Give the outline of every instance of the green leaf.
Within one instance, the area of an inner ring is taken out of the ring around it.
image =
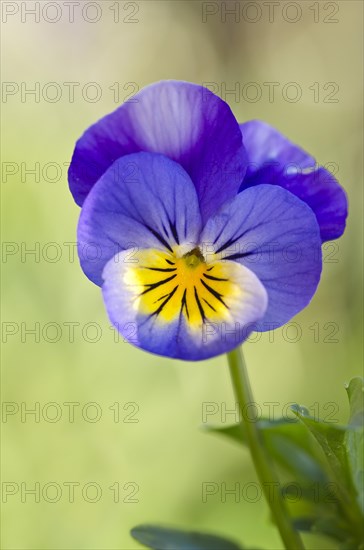
[[[300,422],[296,421],[280,419],[273,421],[266,419],[262,419],[258,421],[258,427],[261,431],[266,449],[279,466],[299,479],[309,480],[311,482],[323,482],[328,479],[320,463],[322,460],[320,455],[317,451],[317,444],[313,439],[308,429]],[[207,427],[206,429],[211,432],[223,435],[243,445],[247,445],[246,433],[244,423],[234,425],[225,427]]]
[[[357,426],[359,403],[358,394],[360,385],[356,382],[349,386],[353,404],[351,414],[355,425],[343,426],[335,425],[314,419],[308,413],[307,409],[297,405],[291,408],[301,421],[310,431],[320,445],[326,457],[330,476],[338,501],[338,518],[324,520],[324,524],[316,523],[316,529],[323,531],[333,527],[333,523],[341,517],[347,526],[342,528],[352,534],[352,539],[359,543],[362,537],[362,517],[359,500],[363,495],[363,491],[354,487],[353,478],[358,485],[363,475],[363,466],[359,458],[362,451],[362,437],[363,433]]]
[[[363,379],[358,377],[351,380],[347,388],[350,406],[350,414],[349,427],[352,428],[348,430],[345,437],[345,443],[347,451],[350,471],[357,498],[358,503],[362,513],[364,513],[364,424],[363,420],[364,412],[364,383]]]
[[[131,534],[137,541],[146,546],[156,550],[242,550],[242,547],[227,539],[214,535],[197,532],[190,532],[184,531],[152,525],[139,525],[131,530]]]
[[[341,522],[339,518],[335,515],[330,516],[316,517],[307,516],[294,519],[293,523],[297,530],[314,533],[317,532],[321,533],[338,541],[342,542],[348,540],[348,533],[345,522]]]
[[[349,425],[359,427],[363,427],[364,417],[364,379],[360,377],[357,377],[352,379],[346,389],[348,395],[350,406],[350,416]]]
[[[350,477],[348,469],[348,463],[345,443],[344,440],[346,427],[317,420],[309,415],[306,408],[295,405],[290,408],[307,428],[308,428],[321,447],[325,455],[332,472],[334,480],[344,481],[347,487],[350,483]]]
[[[294,518],[302,520],[297,524],[302,530],[309,529],[313,532],[320,532],[339,541],[360,540],[359,528],[360,516],[359,508],[355,504],[355,494],[352,489],[352,484],[345,442],[347,427],[316,420],[310,416],[308,410],[297,405],[293,409],[297,417],[297,422],[280,419],[272,422],[266,419],[258,421],[266,450],[279,466],[289,473],[299,482],[303,501],[298,507],[292,506],[291,513]],[[232,426],[219,428],[208,428],[209,430],[223,435],[242,444],[247,444],[246,434],[243,423]],[[310,523],[310,517],[315,519]]]

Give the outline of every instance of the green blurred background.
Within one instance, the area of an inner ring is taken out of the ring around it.
[[[361,304],[362,160],[363,4],[359,1],[278,3],[272,16],[267,5],[248,2],[150,1],[131,2],[80,2],[73,4],[74,22],[66,2],[40,2],[38,15],[27,14],[35,2],[2,2],[2,234],[3,244],[2,275],[2,395],[4,412],[2,426],[3,549],[132,549],[140,546],[128,536],[129,529],[140,522],[155,522],[210,531],[235,538],[250,547],[282,548],[262,498],[254,503],[243,497],[237,503],[232,495],[223,502],[221,491],[202,502],[202,485],[207,482],[241,487],[257,481],[247,452],[202,431],[204,403],[213,403],[218,412],[207,417],[210,423],[234,422],[234,415],[224,417],[224,408],[235,408],[225,357],[188,365],[150,355],[116,339],[106,315],[99,289],[86,279],[72,253],[79,211],[67,188],[67,169],[76,139],[90,125],[149,82],[172,78],[213,85],[218,94],[235,88],[238,94],[225,95],[239,121],[261,118],[275,126],[334,170],[349,196],[350,212],[346,233],[337,243],[326,245],[323,279],[310,307],[296,317],[293,325],[244,344],[256,400],[264,414],[268,412],[268,402],[277,402],[276,415],[284,412],[287,403],[298,402],[325,416],[344,422],[348,412],[344,383],[361,372],[362,308]],[[332,547],[329,542],[309,536],[305,539],[308,548]],[[25,491],[40,483],[39,501]],[[274,97],[269,97],[268,82],[277,82]],[[39,417],[24,412],[38,407]],[[223,16],[225,8],[237,10],[235,14]],[[76,403],[72,423],[69,404]],[[74,481],[74,503],[68,495]],[[303,96],[293,102],[297,89]]]

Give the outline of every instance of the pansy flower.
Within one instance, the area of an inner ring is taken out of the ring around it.
[[[139,347],[160,355],[187,360],[200,360],[230,351],[247,338],[252,330],[270,330],[286,323],[309,303],[318,285],[322,268],[321,247],[323,241],[339,237],[344,231],[347,208],[345,193],[331,174],[323,168],[316,166],[313,158],[264,122],[252,121],[239,125],[228,105],[206,88],[186,82],[164,81],[145,88],[133,98],[89,128],[77,142],[69,172],[70,188],[76,202],[82,207],[78,228],[78,247],[81,266],[88,278],[101,287],[106,308],[111,321],[127,340]]]

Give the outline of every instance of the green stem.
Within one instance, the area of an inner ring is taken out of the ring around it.
[[[250,407],[248,406],[254,402],[247,371],[241,348],[238,348],[227,354],[235,395],[242,413],[243,422],[253,462],[260,482],[272,515],[280,533],[283,542],[286,549],[293,550],[304,550],[303,544],[299,535],[292,525],[285,502],[280,491],[280,487],[278,478],[265,451],[263,441],[256,422],[249,420],[245,411]]]

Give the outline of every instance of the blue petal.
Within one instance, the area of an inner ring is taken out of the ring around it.
[[[305,202],[311,207],[315,214],[320,227],[322,242],[340,237],[344,231],[347,214],[347,200],[345,192],[331,173],[322,167],[317,168],[315,159],[266,123],[259,121],[251,121],[240,125],[249,161],[247,172],[240,190],[243,190],[254,185],[267,184],[275,185],[285,188]]]
[[[228,105],[207,89],[191,83],[174,81],[162,81],[144,89],[131,100],[89,128],[77,142],[69,172],[69,182],[71,191],[78,205],[82,205],[91,188],[116,159],[128,154],[143,151],[163,154],[181,164],[191,177],[196,187],[202,215],[204,220],[217,211],[222,204],[237,193],[246,170],[246,155],[239,126]]]
[[[180,165],[161,155],[149,153],[136,153],[117,160],[104,174],[94,186],[87,198],[81,211],[78,229],[78,248],[81,265],[86,275],[98,285],[102,285],[102,272],[106,263],[120,250],[131,249],[129,263],[135,263],[134,254],[139,248],[151,247],[171,251],[175,246],[186,243],[191,243],[191,249],[197,242],[201,227],[201,220],[196,192],[193,184],[190,178]]]
[[[290,141],[277,130],[265,122],[258,120],[253,120],[239,125],[244,139],[244,144],[247,150],[248,156],[248,167],[246,176],[249,177],[261,169],[264,164],[278,167],[282,170],[291,164],[293,169],[296,167],[302,169],[315,166],[315,159],[299,147]]]
[[[317,221],[310,207],[285,189],[271,185],[259,185],[243,191],[234,199],[225,205],[218,214],[207,222],[201,237],[206,253],[223,259],[234,260],[243,264],[256,274],[268,292],[268,309],[258,329],[264,331],[283,325],[308,304],[313,296],[319,282],[322,264],[321,253],[321,240]]]
[[[194,280],[193,267],[190,278],[186,273],[189,268],[183,268],[183,258],[151,249],[138,250],[136,257],[139,263],[132,265],[127,260],[131,251],[125,251],[118,254],[107,263],[103,273],[104,283],[102,288],[104,300],[111,322],[130,343],[156,354],[186,360],[200,360],[225,353],[236,347],[249,336],[255,323],[264,315],[267,305],[267,295],[263,286],[251,270],[235,262],[212,262],[209,266],[203,262],[200,266],[202,270],[223,275],[222,280],[210,275],[205,276],[208,284],[199,280],[199,274]]]

